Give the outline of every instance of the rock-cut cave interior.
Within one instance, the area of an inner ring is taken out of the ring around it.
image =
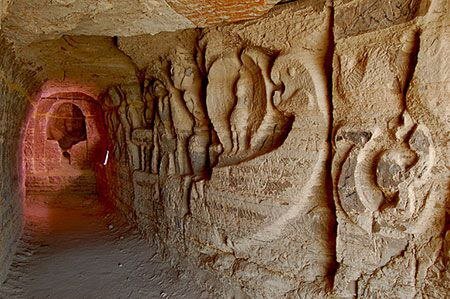
[[[450,2],[446,0],[44,0],[1,0],[0,13],[0,298],[357,298],[450,298]]]

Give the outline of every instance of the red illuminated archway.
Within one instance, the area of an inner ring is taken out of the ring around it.
[[[73,192],[96,193],[96,172],[100,171],[99,167],[105,155],[105,130],[101,105],[92,97],[80,92],[67,92],[54,94],[43,97],[35,104],[28,121],[24,139],[24,149],[23,156],[26,193],[61,192]],[[49,136],[49,125],[55,122],[55,118],[69,117],[58,112],[63,105],[72,105],[80,110],[85,123],[86,138],[82,138],[67,148],[62,148],[54,136]],[[71,160],[67,159],[68,152]]]

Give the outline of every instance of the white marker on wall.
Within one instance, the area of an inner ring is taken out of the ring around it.
[[[105,167],[107,163],[109,158],[109,150],[107,150],[106,153],[105,159],[103,164]]]

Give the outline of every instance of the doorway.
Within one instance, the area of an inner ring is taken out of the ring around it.
[[[27,195],[34,194],[76,194],[98,195],[96,172],[101,172],[100,165],[104,157],[106,148],[104,139],[105,131],[101,106],[96,100],[82,93],[59,93],[40,99],[31,116],[27,126],[24,143],[25,187]]]

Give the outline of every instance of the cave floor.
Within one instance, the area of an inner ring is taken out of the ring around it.
[[[7,279],[0,289],[0,298],[198,298],[206,296],[199,293],[198,289],[185,273],[176,271],[156,253],[156,249],[143,240],[136,229],[126,223],[121,217],[101,205],[95,197],[68,195],[54,197],[34,195],[28,199],[24,209],[25,223],[23,235],[19,242],[16,254]]]

